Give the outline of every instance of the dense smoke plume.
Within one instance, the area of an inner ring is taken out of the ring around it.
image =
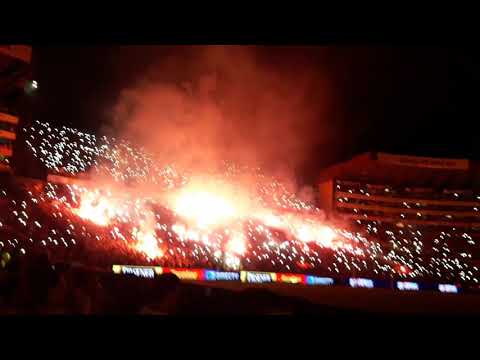
[[[180,48],[176,49],[175,54],[156,60],[132,86],[122,91],[113,112],[113,120],[109,130],[116,136],[130,139],[157,154],[162,161],[171,162],[193,169],[216,166],[221,160],[231,160],[251,166],[258,166],[278,174],[290,174],[304,160],[311,148],[321,137],[321,127],[316,124],[325,121],[327,94],[322,77],[313,66],[313,60],[303,53],[295,58],[276,49],[238,46],[207,46]]]

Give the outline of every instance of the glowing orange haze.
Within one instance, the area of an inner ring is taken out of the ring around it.
[[[144,230],[137,231],[135,235],[138,243],[134,246],[137,250],[145,254],[149,259],[154,259],[163,257],[163,252],[158,246],[158,240],[156,237],[154,229],[148,227]]]
[[[73,208],[72,211],[80,217],[84,219],[88,220],[98,225],[105,226],[109,225],[111,221],[116,214],[116,208],[115,204],[106,197],[102,197],[94,192],[87,192],[82,194],[81,199],[81,203],[79,208]]]
[[[189,222],[192,227],[203,229],[224,225],[236,219],[246,217],[249,206],[248,198],[245,193],[240,193],[227,185],[213,182],[209,183],[194,181],[170,196],[169,201],[174,211]]]
[[[209,231],[215,228],[224,227],[228,229],[229,239],[225,245],[225,251],[233,255],[241,256],[246,252],[247,244],[247,239],[240,225],[242,220],[255,219],[267,226],[282,229],[298,240],[306,243],[315,242],[322,246],[331,248],[340,247],[344,245],[334,230],[327,226],[317,218],[300,213],[276,214],[274,210],[266,208],[255,202],[243,188],[238,188],[222,183],[194,180],[183,187],[168,194],[163,200],[186,224],[175,224],[171,226],[172,231],[182,238],[195,241],[209,242]],[[145,254],[148,258],[153,259],[162,257],[163,253],[158,244],[163,240],[157,238],[155,227],[156,223],[154,214],[142,205],[134,209],[126,207],[122,207],[123,203],[117,198],[105,197],[94,191],[88,191],[80,193],[81,201],[80,207],[71,210],[79,216],[101,226],[107,226],[120,219],[135,226],[130,238],[136,240],[135,249]]]
[[[203,229],[213,225],[218,225],[236,216],[236,209],[225,199],[215,194],[201,191],[192,193],[186,192],[182,192],[178,197],[174,209],[177,213],[188,219],[193,220],[196,226]]]

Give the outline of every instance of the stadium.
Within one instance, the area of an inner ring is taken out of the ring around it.
[[[27,46],[0,46],[0,172],[8,172],[12,171],[10,166],[12,159],[14,142],[16,138],[16,130],[19,123],[19,117],[23,115],[24,105],[23,100],[24,91],[32,91],[30,90],[38,84],[29,82],[31,69],[30,65],[31,59],[31,48]]]
[[[21,268],[28,262],[49,263],[55,269],[73,268],[80,273],[93,273],[102,278],[111,293],[128,298],[118,283],[134,279],[140,284],[158,279],[160,284],[168,273],[188,284],[194,283],[214,292],[259,287],[286,296],[296,295],[305,300],[322,303],[329,293],[352,299],[351,290],[361,297],[364,291],[412,292],[426,290],[425,300],[433,301],[430,293],[476,293],[478,281],[478,255],[476,243],[480,228],[480,192],[476,192],[478,179],[477,163],[467,160],[437,159],[374,153],[362,154],[348,161],[320,171],[317,203],[303,201],[279,179],[252,168],[226,161],[203,173],[174,164],[165,164],[154,154],[125,140],[91,134],[72,128],[29,119],[16,108],[37,84],[28,77],[30,57],[14,56],[16,50],[9,47],[5,57],[16,63],[14,72],[7,60],[3,74],[18,74],[2,94],[2,175],[0,185],[0,245],[2,270]],[[74,275],[75,281],[90,283],[81,275]],[[331,299],[334,303],[343,301],[334,295]],[[308,305],[302,303],[294,306],[301,308]],[[194,287],[187,291],[204,291]],[[314,292],[310,288],[324,288]]]
[[[424,254],[431,259],[427,267],[434,268],[437,276],[463,264],[466,270],[458,273],[460,281],[471,281],[478,264],[478,254],[476,242],[478,238],[480,195],[478,191],[478,163],[464,159],[440,159],[394,155],[381,153],[366,153],[347,161],[324,170],[321,175],[319,185],[319,197],[321,205],[328,210],[330,217],[339,221],[348,222],[353,227],[377,237],[378,241],[388,246],[389,251],[401,250],[403,269],[407,272],[415,271],[415,267],[411,261],[413,253]],[[432,264],[443,264],[439,268]]]

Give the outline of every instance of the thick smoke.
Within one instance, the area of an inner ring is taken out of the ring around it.
[[[325,112],[326,92],[319,89],[318,81],[321,76],[313,70],[313,62],[304,56],[299,59],[286,59],[271,53],[269,49],[238,46],[207,46],[184,48],[175,55],[166,57],[155,62],[151,68],[145,70],[144,76],[129,88],[122,91],[114,110],[111,128],[115,136],[126,137],[152,151],[166,162],[172,162],[191,168],[210,168],[222,160],[231,160],[251,166],[258,166],[280,174],[290,173],[305,160],[312,146],[321,138],[318,123]]]

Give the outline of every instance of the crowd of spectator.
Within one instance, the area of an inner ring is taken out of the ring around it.
[[[116,278],[110,273],[66,263],[56,263],[52,262],[47,252],[25,255],[13,254],[9,263],[0,272],[0,311],[2,315],[15,314],[97,314],[120,313],[141,313],[143,308],[154,303],[158,311],[168,313],[172,312],[171,302],[179,283],[179,279],[172,274],[165,275],[156,281],[144,281],[140,279]]]
[[[475,282],[478,268],[472,264],[470,253],[475,241],[467,234],[458,232],[443,232],[432,235],[426,231],[419,231],[409,227],[399,228],[393,224],[379,224],[374,221],[364,221],[351,224],[352,233],[361,234],[366,241],[360,255],[341,249],[323,247],[315,243],[304,244],[288,238],[287,234],[278,229],[267,229],[251,222],[246,254],[235,264],[229,264],[226,257],[218,255],[200,242],[182,241],[168,227],[156,229],[158,237],[164,240],[165,249],[160,259],[149,259],[135,249],[130,239],[122,240],[112,238],[112,227],[99,226],[81,218],[69,211],[58,210],[45,194],[43,183],[38,186],[30,184],[20,186],[5,180],[0,191],[0,210],[2,214],[0,221],[0,251],[11,253],[13,258],[28,259],[41,258],[39,254],[46,254],[51,264],[81,265],[99,273],[110,272],[113,264],[150,265],[179,268],[227,269],[297,273],[348,278],[357,276],[375,279],[421,279],[430,281]],[[72,282],[84,282],[70,271],[57,273],[60,288]],[[165,221],[173,217],[169,210],[158,207],[153,209]],[[120,232],[126,234],[122,224],[117,224]],[[275,239],[274,244],[269,245],[271,239]]]

